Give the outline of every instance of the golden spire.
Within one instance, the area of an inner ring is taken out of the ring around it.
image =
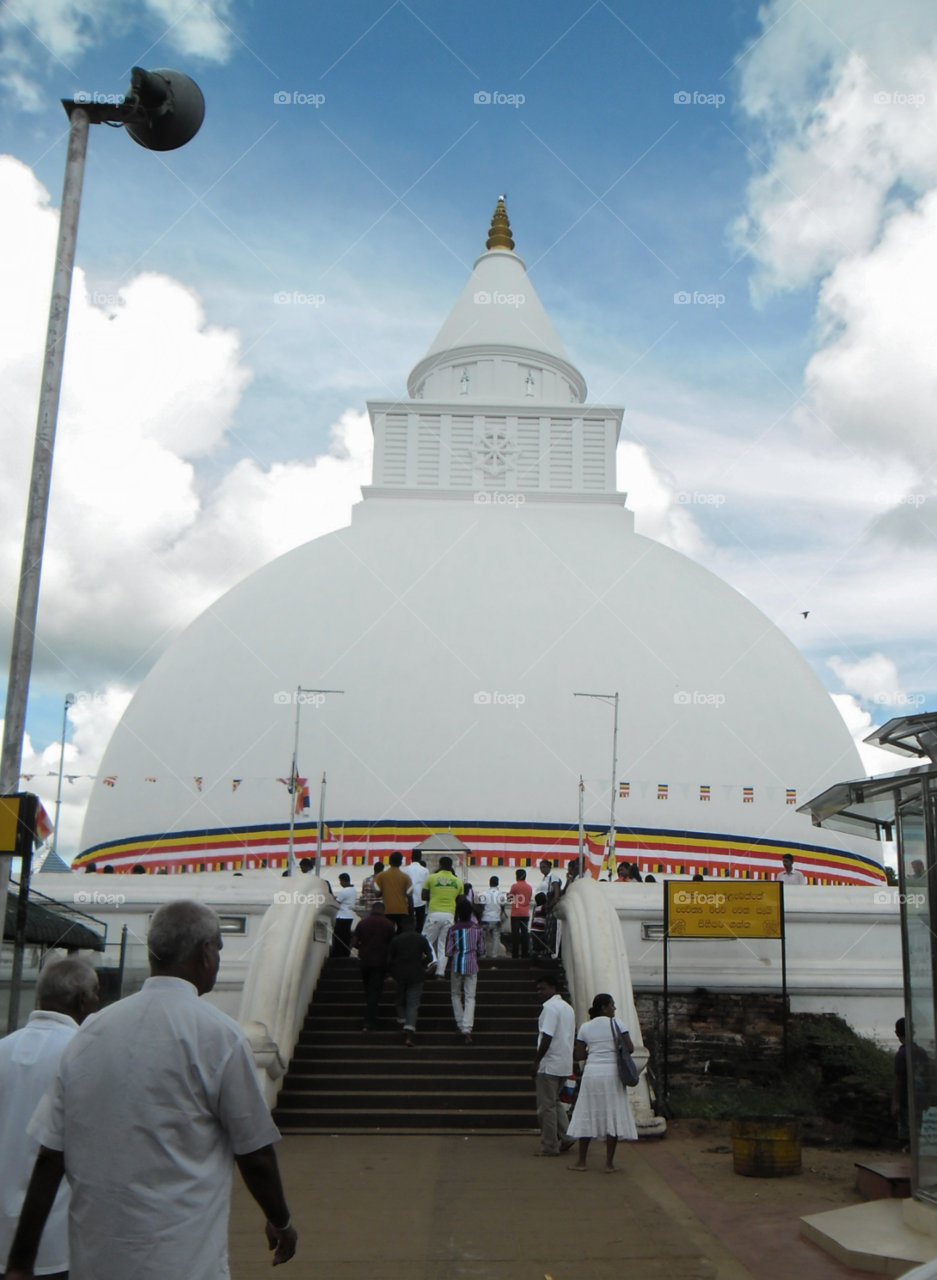
[[[500,195],[492,219],[489,234],[486,244],[486,250],[499,249],[513,250],[515,246],[511,233],[503,195]]]

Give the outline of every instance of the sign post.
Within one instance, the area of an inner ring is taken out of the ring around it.
[[[664,1041],[663,1060],[663,1082],[665,1099],[669,1091],[669,939],[765,939],[781,942],[783,1054],[786,1068],[788,1051],[786,952],[783,883],[742,880],[698,882],[670,880],[665,883],[664,911],[663,1004]]]
[[[26,924],[37,807],[37,797],[28,792],[7,796],[0,796],[0,855],[20,858],[20,875],[14,929],[14,944],[9,995],[7,1030],[8,1034],[18,1029],[20,995],[25,947]],[[8,894],[4,893],[3,918],[5,927]]]

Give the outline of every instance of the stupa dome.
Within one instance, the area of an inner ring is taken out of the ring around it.
[[[181,868],[280,865],[285,855],[297,688],[344,692],[301,695],[298,773],[309,780],[313,804],[296,819],[297,857],[314,845],[319,777],[327,771],[326,860],[358,863],[449,829],[467,843],[479,866],[575,855],[579,775],[583,775],[590,840],[604,839],[615,784],[618,856],[664,872],[773,876],[787,850],[811,879],[871,883],[883,878],[873,845],[813,829],[796,805],[862,767],[845,725],[811,667],[778,629],[740,593],[688,558],[636,533],[614,470],[622,408],[585,403],[585,382],[567,357],[520,260],[493,225],[490,247],[429,351],[409,377],[410,399],[369,403],[375,438],[374,476],[348,527],[309,542],[256,571],[199,617],[158,661],[135,695],[109,743],[85,821],[80,859],[125,869],[140,861]],[[617,777],[612,777],[612,710],[575,693],[621,693]],[[523,303],[473,301],[475,293],[523,296]]]

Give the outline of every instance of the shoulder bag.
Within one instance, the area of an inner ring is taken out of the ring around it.
[[[639,1078],[639,1072],[633,1059],[625,1047],[623,1037],[614,1018],[609,1018],[616,1054],[617,1067],[619,1078],[624,1087],[632,1088],[637,1085]]]

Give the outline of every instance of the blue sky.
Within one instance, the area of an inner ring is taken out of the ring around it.
[[[916,601],[914,582],[927,576],[934,539],[920,521],[931,498],[927,451],[915,440],[895,442],[885,417],[863,426],[822,353],[862,329],[857,276],[887,267],[887,235],[905,235],[937,179],[933,148],[921,142],[924,115],[893,115],[867,128],[861,114],[873,88],[911,84],[936,27],[927,6],[904,0],[884,15],[866,0],[809,5],[585,3],[293,3],[189,5],[170,0],[103,0],[55,17],[33,0],[3,15],[5,110],[0,115],[0,150],[29,166],[58,205],[66,141],[61,96],[124,90],[131,65],[176,67],[194,75],[207,99],[205,126],[186,149],[156,157],[103,127],[92,130],[77,257],[90,292],[115,296],[143,272],[163,273],[200,298],[208,326],[239,336],[238,365],[251,375],[212,443],[177,451],[193,467],[196,498],[206,503],[238,463],[309,463],[329,449],[332,424],[370,398],[399,393],[461,289],[503,190],[521,257],[592,397],[623,403],[633,472],[618,475],[647,531],[699,559],[747,593],[805,652],[830,690],[874,711],[876,688],[937,693],[932,620]],[[38,747],[55,739],[64,689],[121,679],[131,689],[174,628],[161,622],[133,668],[107,644],[79,646],[69,671],[40,654],[29,726]],[[890,181],[849,194],[871,128],[894,161]],[[849,173],[839,178],[831,106],[854,132]],[[321,307],[276,305],[278,290],[323,295]],[[676,305],[679,290],[723,297],[719,305]],[[523,95],[522,105],[475,102],[477,92]],[[722,103],[675,103],[676,94],[721,95]],[[927,402],[927,372],[902,379]],[[723,495],[718,506],[678,497],[700,491]],[[281,93],[322,97],[320,104],[274,101]],[[921,492],[921,506],[906,507],[905,492]],[[814,182],[804,168],[828,166]]]

